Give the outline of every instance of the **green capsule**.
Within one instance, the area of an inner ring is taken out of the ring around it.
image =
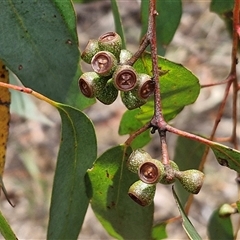
[[[84,73],[80,76],[78,84],[80,90],[83,94],[85,96],[88,98],[92,98],[96,97],[97,93],[101,91],[105,86],[107,82],[108,81],[104,78],[99,76],[97,73],[93,72],[87,72],[85,73]]]
[[[103,88],[99,91],[96,94],[96,98],[101,102],[106,105],[112,104],[116,99],[118,95],[118,91],[114,86],[112,80],[113,79],[111,79],[107,81],[107,83],[104,88]]]
[[[176,178],[180,181],[183,187],[189,192],[193,194],[197,194],[200,190],[202,186],[203,182],[204,174],[198,170],[192,169],[191,170],[181,171],[175,173]]]
[[[122,49],[120,53],[119,62],[121,65],[127,64],[125,63],[129,60],[130,60],[133,55],[131,52],[125,49]]]
[[[155,85],[151,77],[151,76],[148,75],[143,73],[139,73],[137,77],[137,85],[135,90],[136,92],[137,97],[142,100],[146,100],[147,99],[152,95],[153,95]]]
[[[138,180],[138,181],[132,184],[129,189],[128,194],[135,202],[142,206],[146,206],[150,205],[153,201],[156,189],[156,184],[149,184],[145,183],[140,180]]]
[[[133,91],[121,92],[121,98],[124,105],[130,110],[135,109],[143,105],[148,101],[146,100],[142,100],[137,97],[136,91],[132,90]]]
[[[120,53],[122,46],[122,40],[120,36],[115,32],[108,32],[106,33],[101,35],[98,39],[98,43],[100,50],[104,51],[108,51],[112,53],[117,59],[119,59]]]
[[[100,51],[98,43],[98,40],[94,39],[90,39],[81,55],[81,59],[87,63],[90,64],[93,57],[96,53]]]
[[[166,165],[164,166],[165,170],[164,172],[165,172],[164,176],[160,180],[159,182],[163,184],[170,184],[174,183],[176,178],[175,176],[175,172],[178,171],[179,171],[178,165],[174,162],[175,161],[170,160],[170,165],[171,171],[166,171]]]
[[[140,179],[141,180],[146,183],[150,184],[154,184],[158,182],[163,178],[164,174],[164,166],[159,160],[155,159],[151,159],[144,162],[139,166],[138,171],[138,175]]]
[[[95,72],[101,76],[111,76],[112,74],[115,70],[117,66],[117,60],[115,56],[110,52],[106,51],[100,51],[94,55],[91,61],[91,65],[94,71]]]
[[[127,166],[130,171],[134,173],[138,173],[138,169],[140,165],[144,162],[152,159],[150,155],[145,151],[142,149],[136,149],[138,150],[134,150],[129,157],[127,162]]]

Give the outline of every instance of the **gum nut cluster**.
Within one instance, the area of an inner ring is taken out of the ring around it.
[[[90,39],[84,51],[83,51],[81,55],[82,60],[91,65],[93,72],[86,72],[81,75],[79,81],[79,88],[83,95],[89,98],[96,98],[103,103],[108,105],[114,102],[118,95],[118,91],[120,91],[122,101],[129,110],[139,107],[146,103],[148,98],[153,94],[154,88],[154,84],[151,77],[144,73],[139,73],[130,65],[126,64],[128,60],[132,57],[132,53],[125,49],[122,49],[122,41],[120,36],[114,32],[109,32],[102,35],[97,39]]]
[[[132,152],[127,162],[127,168],[132,172],[138,174],[139,180],[132,184],[129,189],[128,194],[135,202],[142,206],[146,206],[150,205],[153,201],[156,189],[156,183],[171,184],[175,182],[177,178],[184,188],[189,192],[193,194],[197,194],[200,190],[202,186],[203,182],[204,174],[197,170],[193,169],[184,171],[180,171],[176,163],[170,160],[170,165],[163,165],[161,161],[152,158],[147,152],[142,149],[137,149]]]

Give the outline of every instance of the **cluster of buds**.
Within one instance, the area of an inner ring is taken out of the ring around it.
[[[197,194],[200,190],[202,186],[204,174],[197,170],[193,169],[184,171],[180,171],[176,163],[170,160],[170,165],[165,165],[160,161],[151,157],[148,153],[141,149],[139,149],[132,152],[127,162],[127,166],[129,170],[133,172],[138,174],[139,180],[131,185],[128,192],[129,196],[136,202],[142,206],[147,206],[151,204],[153,200],[155,194],[156,188],[157,183],[167,184],[171,184],[175,182],[175,179],[178,179],[184,188],[189,192],[193,194]]]
[[[128,50],[122,48],[122,41],[120,36],[114,32],[109,32],[100,36],[97,40],[95,39],[89,40],[87,45],[81,56],[82,60],[91,65],[93,72],[87,72],[81,75],[79,82],[79,87],[84,96],[91,98],[95,97],[104,104],[112,104],[116,99],[120,90],[121,96],[122,101],[127,108],[131,110],[141,106],[147,102],[147,100],[154,90],[154,84],[151,77],[144,73],[139,73],[130,65],[126,64],[128,60],[133,56]]]

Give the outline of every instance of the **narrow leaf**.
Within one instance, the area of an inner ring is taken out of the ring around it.
[[[219,213],[218,215],[219,209],[216,209],[212,214],[208,223],[208,235],[210,240],[221,239],[233,240],[234,238],[233,228],[231,220],[229,216],[224,218],[219,217]]]
[[[192,224],[185,213],[178,197],[173,187],[172,189],[174,198],[175,198],[179,211],[182,217],[183,222],[182,224],[184,229],[188,236],[191,240],[201,240],[201,238]]]
[[[222,1],[224,0],[212,0],[210,5],[210,9],[211,11],[221,15],[222,14],[226,13],[227,12],[232,11],[234,4],[234,0]]]
[[[179,136],[177,140],[174,154],[174,158],[173,161],[176,162],[180,169],[181,170],[195,169],[199,169],[199,166],[206,147],[205,145],[199,142],[183,137]],[[174,185],[174,186],[183,206],[184,206],[190,194],[190,193],[185,190],[182,186],[179,181],[176,181]]]
[[[214,153],[216,158],[220,165],[225,166],[234,170],[240,173],[240,151],[215,142],[214,142],[210,145],[209,145]]]
[[[91,204],[93,211],[108,233],[115,238],[120,239],[150,239],[153,217],[153,204],[147,207],[143,207],[134,202],[128,195],[128,188],[137,180],[137,176],[127,169],[125,162],[131,152],[129,148],[125,153],[125,146],[117,146],[107,151],[97,159],[92,169],[88,171],[88,180],[87,187],[91,200]]]
[[[0,52],[0,56],[8,68],[17,75],[23,84],[35,90],[56,101],[64,102],[69,89],[70,85],[74,78],[78,67],[79,57],[78,42],[76,30],[76,21],[73,7],[71,1],[52,0],[28,1],[10,0],[12,1],[2,1],[0,11],[0,39],[1,45]]]
[[[7,221],[2,214],[1,210],[0,213],[0,231],[3,237],[8,240],[16,240],[17,238]]]
[[[166,46],[171,42],[174,35],[180,22],[181,17],[182,13],[182,5],[181,0],[160,0],[162,1],[157,1],[157,3],[156,7],[158,12],[158,16],[156,18],[157,43],[158,50],[158,54],[160,55],[164,55],[166,50]],[[146,1],[142,0],[141,4],[142,30],[141,37],[146,33],[148,25],[149,5],[149,1]]]
[[[125,39],[124,32],[121,19],[118,7],[116,0],[112,0],[111,3],[114,20],[116,33],[117,32],[121,37],[122,39],[122,48],[125,49],[126,49],[126,44]]]
[[[87,169],[92,167],[92,165],[96,158],[97,148],[95,132],[92,124],[85,114],[69,106],[60,104],[56,104],[62,120],[62,135],[60,148],[57,162],[52,193],[49,224],[47,238],[50,239],[77,239],[80,230],[82,225],[89,202],[89,200],[86,194],[86,188],[84,183],[84,179]]]

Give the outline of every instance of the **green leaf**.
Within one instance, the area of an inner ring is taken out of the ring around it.
[[[163,55],[165,54],[166,46],[167,45],[171,42],[175,33],[180,22],[181,17],[182,13],[182,5],[181,0],[160,0],[162,1],[157,1],[157,3],[156,7],[159,14],[156,18],[157,43],[158,51],[159,55]],[[142,0],[141,3],[141,7],[142,27],[142,31],[141,36],[143,36],[146,32],[148,27],[149,5],[149,1],[146,1]]]
[[[97,156],[97,148],[95,132],[92,124],[85,114],[69,106],[60,104],[56,104],[62,120],[62,132],[61,143],[56,168],[52,193],[49,224],[47,239],[77,239],[80,230],[82,225],[89,202],[84,181],[85,176],[87,169],[91,168]]]
[[[159,56],[158,59],[158,64],[161,68],[160,82],[163,114],[166,121],[169,121],[182,111],[184,107],[195,102],[199,94],[200,90],[200,85],[198,80],[196,76],[191,72],[180,64],[175,63],[168,60]],[[132,133],[132,130],[135,130],[151,120],[154,112],[154,103],[151,98],[148,102],[139,109],[135,110],[130,110],[134,112],[132,114],[128,113],[127,114],[128,119],[122,121],[120,127],[121,129],[120,134]],[[148,53],[144,53],[140,59],[136,62],[134,66],[137,71],[145,73],[151,75],[152,68],[151,55]],[[130,130],[130,124],[131,126],[133,122],[133,126]],[[141,122],[141,125],[138,123]]]
[[[0,212],[0,231],[3,237],[8,240],[16,240],[17,238],[10,226],[9,224],[2,214],[1,210]]]
[[[205,145],[199,142],[183,137],[179,136],[177,140],[174,154],[174,158],[173,161],[176,162],[179,167],[180,170],[197,169],[199,169],[200,164],[206,147]],[[175,181],[174,186],[183,206],[185,205],[190,194],[190,193],[185,190],[182,185],[179,181]]]
[[[116,32],[121,36],[122,40],[122,48],[125,49],[126,49],[126,45],[124,33],[122,25],[122,23],[116,0],[112,0],[111,3],[113,15],[114,19],[115,27]]]
[[[143,207],[134,202],[128,195],[128,190],[131,184],[133,184],[137,179],[137,175],[129,171],[126,166],[125,161],[132,151],[129,149],[124,152],[125,146],[117,146],[107,151],[97,159],[92,169],[88,171],[88,180],[87,187],[91,200],[90,200],[93,211],[108,233],[115,238],[120,239],[150,239],[153,217],[153,204],[147,207]]]
[[[25,86],[29,87],[56,101],[64,102],[69,89],[70,85],[74,78],[78,67],[79,58],[80,54],[78,48],[78,42],[76,30],[76,21],[73,7],[71,1],[52,0],[28,1],[10,0],[12,1],[2,1],[0,11],[0,27],[1,31],[0,38],[1,45],[0,52],[0,57],[11,71],[15,73]]]
[[[234,0],[229,0],[225,1],[221,0],[212,0],[210,5],[210,9],[211,11],[221,15],[229,11],[232,11],[234,4]]]
[[[169,236],[167,236],[166,228],[167,224],[165,223],[161,223],[157,225],[155,225],[152,229],[152,239],[154,240],[158,240],[165,239]]]
[[[234,170],[240,173],[240,151],[215,142],[211,142],[213,143],[209,145],[214,153],[216,158],[220,165],[225,166]]]
[[[218,213],[219,209],[216,209],[212,214],[208,223],[208,235],[210,240],[222,239],[233,240],[234,238],[233,228],[232,223],[230,217],[221,218]]]
[[[119,127],[119,135],[123,135],[130,134],[141,128],[142,124],[137,118],[134,118],[142,111],[139,109],[135,109],[133,110],[128,110],[123,114]],[[133,149],[137,149],[142,147],[149,143],[151,139],[149,132],[150,131],[145,131],[145,132],[141,134],[136,138],[134,140],[131,145],[131,146]]]
[[[184,229],[188,236],[191,240],[201,240],[201,239],[200,235],[199,235],[194,227],[188,218],[185,213],[178,197],[175,191],[174,192],[174,188],[172,188],[174,198],[175,198],[177,205],[177,206],[182,217],[183,222],[182,224]]]

